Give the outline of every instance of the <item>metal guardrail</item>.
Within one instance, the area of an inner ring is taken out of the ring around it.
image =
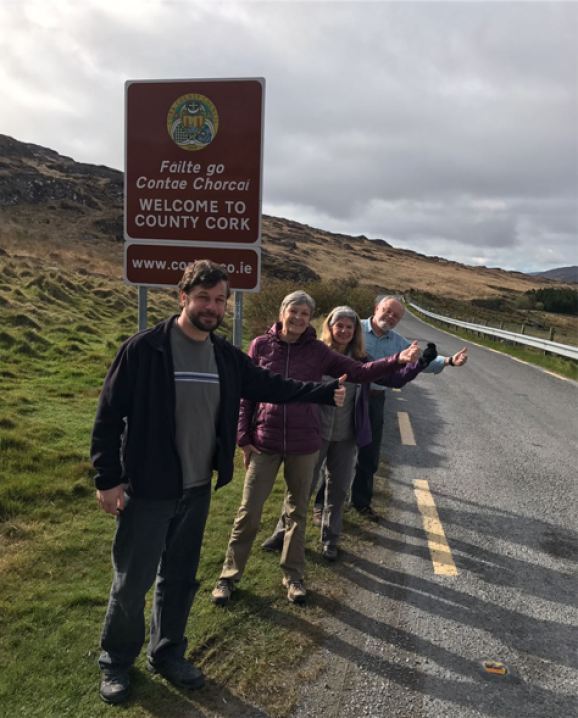
[[[554,354],[578,361],[578,347],[574,347],[548,340],[538,338],[481,325],[466,322],[430,312],[420,307],[412,302],[408,302],[409,305],[424,315],[450,325],[466,329],[512,342],[532,347]]]

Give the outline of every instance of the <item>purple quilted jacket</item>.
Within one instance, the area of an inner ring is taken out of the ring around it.
[[[367,383],[379,380],[396,372],[404,373],[405,369],[398,361],[398,354],[373,362],[361,363],[334,351],[316,337],[316,332],[310,325],[295,343],[284,342],[279,337],[282,323],[276,323],[266,333],[253,340],[248,354],[256,364],[284,377],[305,381],[321,381],[324,374],[337,378],[347,373],[348,381],[356,383]],[[237,439],[240,447],[251,443],[261,451],[286,455],[302,455],[314,453],[320,449],[322,440],[320,418],[316,404],[295,403],[284,405],[264,403],[256,404],[247,400],[241,400]]]

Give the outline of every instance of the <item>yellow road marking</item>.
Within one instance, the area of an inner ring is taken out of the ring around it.
[[[398,397],[397,400],[403,402],[407,402],[407,400],[401,397]]]
[[[559,379],[561,379],[565,381],[569,381],[570,380],[566,377],[557,373],[550,371],[544,369],[543,372],[550,375],[555,377]]]
[[[567,381],[572,381],[569,377],[556,373],[540,367],[539,365],[513,356],[504,352],[471,342],[472,343],[491,352],[496,353],[509,358],[517,362],[540,369],[544,373],[548,374],[562,380]]]
[[[424,528],[428,539],[428,544],[434,569],[434,573],[446,575],[457,575],[458,573],[449,548],[429,486],[427,480],[413,480],[418,507],[422,515]]]
[[[397,388],[392,389],[393,392],[401,392],[401,389]]]
[[[479,347],[486,349],[491,352],[499,354],[503,356],[508,356],[512,359],[511,355],[501,351],[487,347],[484,345],[476,344],[475,342],[471,342],[474,344]],[[517,361],[523,361],[521,360],[517,359],[519,360]]]
[[[481,345],[475,345],[486,349],[489,351],[500,354],[509,358],[517,362],[540,369],[544,373],[548,374],[562,380],[567,381],[572,381],[571,379],[565,376],[542,368],[537,364],[532,363],[518,358],[501,351],[492,349],[488,347]]]
[[[410,446],[416,446],[416,442],[411,425],[409,418],[409,415],[405,412],[398,412],[398,419],[401,438],[402,444]]]

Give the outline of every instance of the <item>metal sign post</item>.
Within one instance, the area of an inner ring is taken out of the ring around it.
[[[138,330],[139,332],[147,328],[147,287],[143,286],[138,286]]]
[[[242,345],[242,331],[243,309],[243,293],[235,290],[234,295],[234,310],[233,333],[233,345],[241,349]]]

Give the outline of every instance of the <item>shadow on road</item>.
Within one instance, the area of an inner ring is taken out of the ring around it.
[[[473,510],[459,509],[437,505],[442,524],[446,527],[458,525],[470,531],[479,531],[481,546],[451,536],[451,530],[445,533],[458,569],[476,574],[483,581],[498,586],[510,586],[529,595],[564,605],[578,607],[578,576],[575,569],[560,570],[539,565],[534,561],[525,561],[488,548],[492,537],[498,537],[505,542],[521,544],[533,551],[544,553],[551,557],[574,563],[578,562],[578,533],[563,529],[548,522],[519,515],[512,512],[449,496],[430,489],[434,496],[441,496]],[[401,524],[386,518],[380,521],[380,525],[403,538],[398,540],[361,529],[362,537],[392,551],[418,556],[426,560],[430,559],[429,548],[403,541],[404,536],[416,538],[425,542],[426,538],[423,529],[405,524]],[[404,512],[418,513],[417,505],[394,497],[390,501],[390,506]],[[391,478],[390,483],[409,485]]]
[[[440,509],[440,514],[443,512],[445,522],[477,530],[488,535],[507,536],[508,540],[538,551],[542,551],[553,557],[572,561],[578,564],[578,532],[565,529],[551,523],[516,513],[508,510],[453,496],[430,487],[430,491],[434,497],[446,499],[458,504],[460,509],[445,505]],[[390,478],[389,482],[408,487],[409,483]],[[404,508],[411,508],[405,503]],[[416,506],[411,509],[417,511]],[[471,511],[465,510],[471,507]]]
[[[416,604],[422,610],[453,622],[457,622],[492,633],[504,643],[516,650],[532,654],[543,659],[573,668],[578,667],[578,657],[576,649],[578,642],[578,627],[544,619],[538,619],[497,604],[484,601],[471,595],[436,582],[389,569],[352,554],[346,554],[343,559],[345,565],[343,574],[348,580],[377,595]]]
[[[543,718],[547,715],[574,715],[578,705],[574,697],[561,695],[536,686],[530,687],[525,683],[509,684],[508,691],[517,693],[517,700],[508,704],[499,701],[487,682],[474,670],[475,664],[418,638],[412,634],[394,630],[386,624],[376,621],[346,607],[341,606],[337,618],[357,630],[410,650],[416,645],[425,659],[438,661],[460,677],[459,681],[441,678],[425,683],[426,673],[413,665],[397,664],[367,653],[356,646],[298,616],[290,616],[274,610],[270,613],[271,620],[309,636],[314,635],[326,650],[357,665],[362,671],[374,673],[381,680],[390,680],[404,687],[428,696],[475,710],[477,714],[493,715],[510,718]],[[332,612],[336,609],[331,600],[316,595],[313,599],[328,611]]]

